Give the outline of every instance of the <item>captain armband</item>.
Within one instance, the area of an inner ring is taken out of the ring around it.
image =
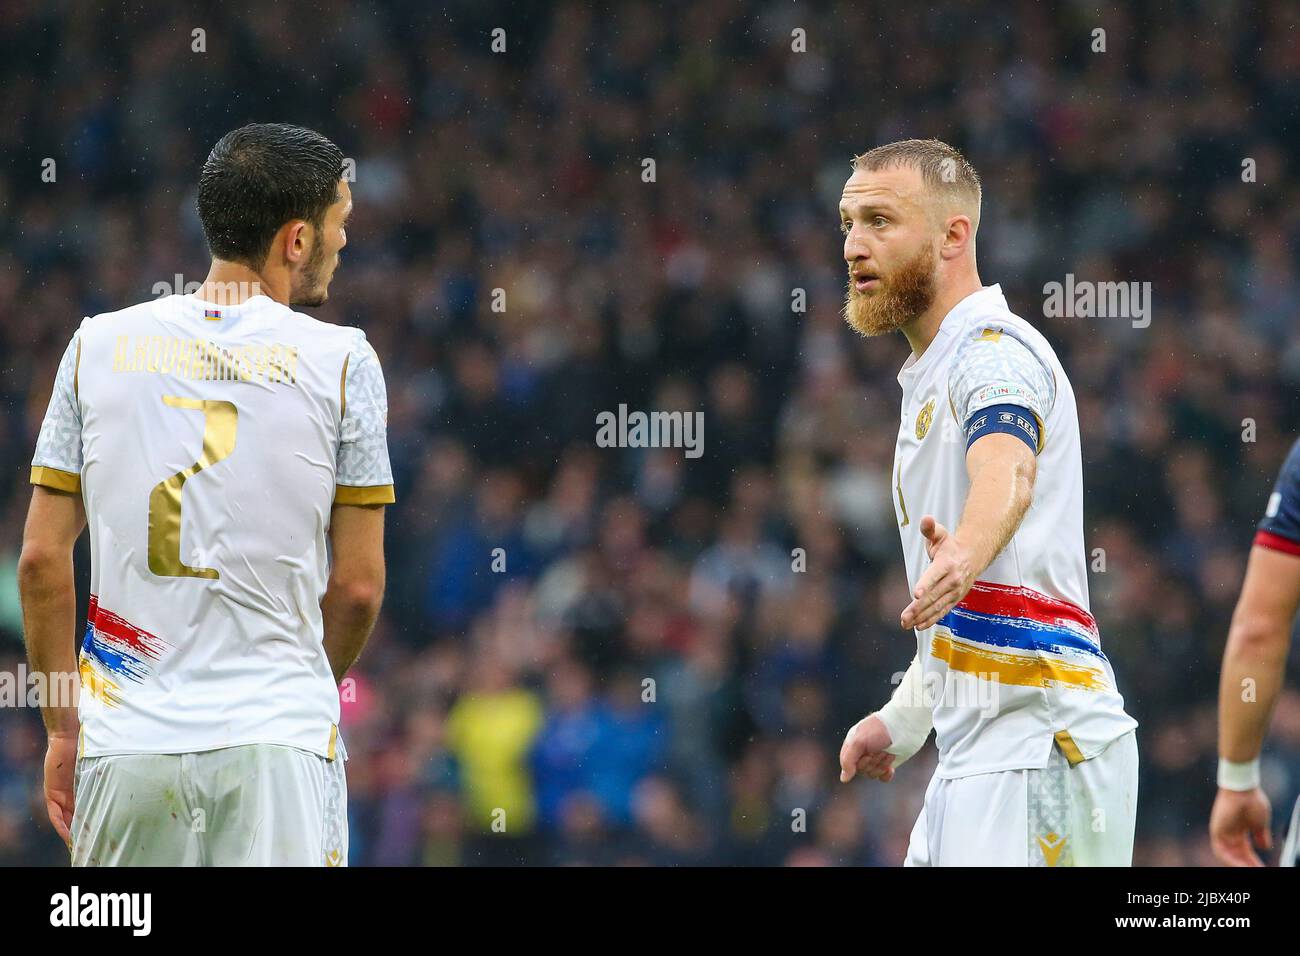
[[[988,434],[999,433],[1011,434],[1023,440],[1036,455],[1042,447],[1042,432],[1040,424],[1035,414],[1022,406],[1012,405],[994,405],[979,410],[971,415],[966,425],[966,445],[968,449],[978,439]]]

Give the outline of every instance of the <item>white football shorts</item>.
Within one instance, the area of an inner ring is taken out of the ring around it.
[[[185,754],[132,754],[79,758],[76,769],[74,818],[71,829],[73,866],[346,866],[348,850],[344,751],[332,761],[306,751],[282,745],[254,744]]]
[[[1072,765],[1055,745],[1046,768],[1004,771],[947,779],[933,777],[927,789],[923,807],[911,834],[905,866],[1131,866],[1135,827],[1138,780],[1138,754],[1134,730],[1112,741],[1098,756]]]

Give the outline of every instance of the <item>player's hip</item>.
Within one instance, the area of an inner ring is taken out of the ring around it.
[[[80,755],[89,756],[141,753],[164,754],[196,753],[257,744],[270,744],[299,749],[332,759],[336,754],[340,713],[339,693],[331,678],[318,680],[298,679],[277,690],[252,693],[229,682],[175,681],[129,686],[113,700],[104,701],[82,688],[79,709],[81,724]]]
[[[295,747],[260,743],[192,753],[170,754],[123,754],[80,758],[77,765],[72,855],[74,865],[345,865],[347,852],[346,783],[343,758],[331,760]]]
[[[946,778],[935,775],[927,789],[924,805],[911,837],[906,866],[1126,866],[1131,864],[1138,781],[1136,734],[1129,730],[1092,758],[1072,764],[1062,748],[1054,746],[1044,767]]]
[[[991,651],[989,664],[956,658],[944,659],[942,647],[935,647],[924,657],[923,690],[931,704],[939,758],[939,777],[954,777],[1005,770],[1045,767],[1050,749],[1059,742],[1074,763],[1096,757],[1114,741],[1138,726],[1126,711],[1108,662],[1097,664],[1097,682],[1091,686],[1078,686],[1057,681],[1064,659],[1029,652]]]

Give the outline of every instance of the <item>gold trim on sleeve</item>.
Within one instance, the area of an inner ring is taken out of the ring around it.
[[[340,420],[346,417],[346,379],[350,358],[350,354],[346,356],[342,371],[340,385]]]
[[[79,399],[79,366],[81,358],[82,349],[81,336],[77,335],[77,349],[74,367],[74,397]]]
[[[897,471],[897,482],[896,486],[899,506],[903,516],[903,520],[898,527],[906,527],[910,522],[903,495],[901,484],[901,460],[899,459]]]
[[[81,489],[81,479],[79,474],[74,473],[46,466],[31,466],[30,483],[69,493],[79,493]]]
[[[378,486],[356,486],[336,485],[334,504],[339,505],[362,505],[391,504],[395,502],[394,486],[390,484]]]

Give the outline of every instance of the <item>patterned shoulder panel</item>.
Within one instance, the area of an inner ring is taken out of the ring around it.
[[[1021,336],[1013,326],[994,323],[986,325],[974,325],[965,334],[964,340],[958,345],[949,374],[949,396],[958,420],[965,425],[977,411],[996,405],[1012,405],[1025,408],[1045,423],[1056,398],[1055,377],[1050,366],[1037,354],[1034,345]]]
[[[369,489],[387,489],[390,502],[393,481],[387,443],[387,425],[388,407],[385,382],[379,358],[361,330],[357,330],[357,335],[347,357],[342,388],[342,412],[336,481],[339,486]],[[357,500],[349,503],[388,503]]]
[[[50,401],[40,430],[32,463],[32,482],[69,491],[79,490],[79,481],[83,463],[82,442],[82,424],[78,394],[78,369],[80,357],[82,329],[79,329],[71,338],[59,364]]]

